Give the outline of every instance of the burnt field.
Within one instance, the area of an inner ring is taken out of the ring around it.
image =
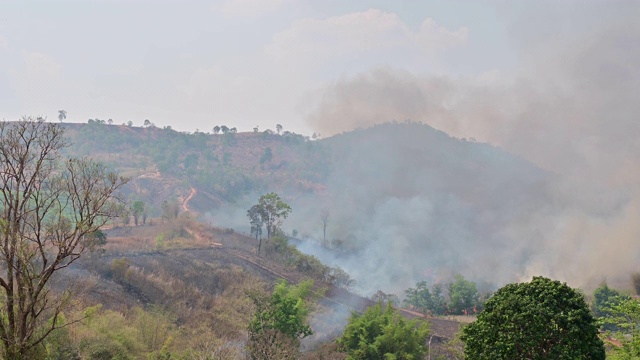
[[[283,264],[255,254],[254,240],[228,230],[206,227],[201,224],[187,225],[187,237],[175,239],[164,249],[151,249],[153,241],[149,238],[159,230],[167,230],[162,225],[141,227],[132,229],[115,228],[109,231],[111,244],[103,254],[87,255],[71,267],[59,281],[74,284],[85,306],[101,303],[106,308],[125,313],[134,306],[159,307],[171,311],[175,316],[176,325],[183,326],[202,321],[216,327],[227,337],[243,340],[246,336],[245,325],[252,313],[250,302],[246,298],[247,292],[271,287],[278,280],[283,279],[294,284],[309,276]],[[317,298],[317,305],[310,321],[316,333],[304,342],[304,349],[311,349],[321,343],[334,340],[340,333],[352,311],[360,313],[376,302],[315,278],[315,294]],[[447,342],[454,338],[459,329],[459,322],[437,318],[427,318],[432,327],[432,354],[446,355]],[[407,318],[426,317],[422,314],[400,309],[401,314]]]

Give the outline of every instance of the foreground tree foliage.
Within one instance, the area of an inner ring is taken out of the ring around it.
[[[615,329],[610,334],[622,344],[621,348],[613,346],[607,357],[608,359],[619,360],[631,360],[640,358],[640,302],[627,296],[621,296],[610,302],[609,305],[604,312],[602,320],[604,329]]]
[[[384,307],[380,302],[377,305],[370,307],[361,315],[353,313],[342,335],[338,340],[341,350],[347,352],[347,360],[383,360],[402,359],[413,360],[424,359],[426,352],[426,342],[429,335],[429,327],[427,323],[416,319],[410,321],[399,315],[389,303]]]
[[[602,330],[609,331],[614,331],[619,330],[612,318],[615,317],[612,309],[622,302],[630,299],[630,296],[629,296],[609,287],[605,282],[594,291],[594,299],[591,308],[593,313],[596,318],[600,318],[602,323]]]
[[[285,280],[277,284],[269,298],[258,294],[249,294],[256,307],[256,311],[253,319],[249,325],[249,337],[248,348],[251,358],[263,360],[276,359],[298,359],[300,339],[312,334],[312,330],[306,322],[310,309],[308,301],[313,284],[311,281],[305,281],[296,286],[289,286]]]
[[[463,329],[462,339],[465,343],[465,357],[469,359],[605,359],[604,343],[599,339],[595,321],[581,293],[560,282],[541,277],[534,277],[530,283],[509,284],[498,290],[486,304],[484,311],[480,313],[476,321]]]
[[[34,348],[56,329],[66,325],[61,316],[69,294],[54,295],[46,286],[56,272],[65,268],[78,259],[87,247],[91,245],[99,228],[122,210],[122,203],[115,197],[115,193],[126,181],[101,165],[86,159],[60,160],[59,153],[66,145],[61,127],[47,123],[40,119],[35,121],[26,118],[18,122],[0,122],[0,129],[0,236],[0,338],[4,359],[22,359],[31,358]]]

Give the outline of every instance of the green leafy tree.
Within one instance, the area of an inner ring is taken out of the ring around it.
[[[383,304],[390,304],[395,307],[399,305],[400,301],[398,296],[392,293],[386,293],[381,290],[379,290],[370,298],[374,301]]]
[[[621,360],[632,360],[640,358],[640,301],[628,297],[623,298],[616,298],[615,303],[610,303],[610,306],[605,311],[607,315],[602,320],[605,326],[616,329],[613,336],[620,341],[623,347],[613,347],[607,357],[608,359]]]
[[[108,171],[105,166],[87,159],[61,159],[61,152],[67,145],[63,137],[64,129],[56,124],[46,123],[41,119],[24,118],[17,122],[0,122],[0,270],[0,344],[3,359],[17,360],[33,358],[32,353],[55,330],[69,323],[60,324],[63,305],[69,300],[68,291],[59,296],[49,291],[48,284],[57,272],[62,270],[81,257],[86,249],[86,238],[95,232],[108,221],[120,213],[123,205],[115,193],[128,181]]]
[[[136,226],[139,225],[139,221],[145,211],[145,206],[144,202],[140,201],[135,201],[132,206],[131,208],[131,212],[134,218],[134,222]]]
[[[405,291],[405,296],[404,305],[412,307],[423,313],[430,313],[438,315],[444,314],[446,310],[446,301],[443,294],[443,288],[441,284],[435,284],[431,292],[426,281],[421,281],[416,284],[416,288],[410,288]]]
[[[598,330],[593,317],[581,293],[560,282],[541,277],[534,277],[530,283],[509,284],[498,290],[489,300],[475,322],[463,328],[462,339],[465,343],[465,359],[545,359],[570,360],[585,359],[596,360],[605,358],[604,346],[598,335]]]
[[[423,313],[426,313],[430,311],[431,303],[431,293],[429,289],[426,281],[421,281],[416,284],[416,288],[410,288],[405,291],[405,298],[404,302],[405,306],[410,306]]]
[[[426,352],[426,341],[429,335],[429,325],[419,319],[407,320],[397,313],[389,302],[384,308],[380,302],[376,305],[370,307],[361,315],[353,313],[342,335],[337,341],[341,350],[347,352],[347,360],[353,360],[424,359]]]
[[[449,285],[449,311],[453,314],[471,314],[476,313],[480,305],[479,296],[475,283],[467,280],[462,275],[458,274],[455,277],[454,282]]]
[[[272,192],[261,196],[254,210],[249,209],[254,214],[258,214],[260,217],[260,221],[265,227],[267,231],[267,239],[269,239],[282,224],[283,220],[287,218],[289,214],[292,210],[290,206],[283,201],[277,194]],[[251,216],[248,211],[248,215],[251,220]]]
[[[286,281],[280,281],[275,287],[271,296],[267,297],[257,294],[249,294],[256,307],[256,311],[248,329],[249,337],[248,348],[252,359],[293,359],[297,358],[299,344],[301,339],[313,333],[306,320],[310,311],[309,302],[313,281],[303,281],[298,286],[288,285]]]
[[[613,316],[611,308],[630,298],[628,295],[623,294],[616,290],[609,288],[606,282],[594,290],[594,300],[591,308],[595,317],[604,319],[603,320],[602,330],[615,330],[617,329],[614,324],[606,319]]]
[[[247,215],[250,219],[251,231],[251,235],[255,235],[256,239],[256,242],[258,242],[258,248],[257,252],[259,256],[260,254],[262,238],[263,225],[261,217],[261,210],[258,205],[254,205],[247,211]]]

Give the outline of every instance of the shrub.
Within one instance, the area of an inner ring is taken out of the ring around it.
[[[340,349],[347,352],[347,360],[406,359],[424,359],[426,352],[426,341],[429,335],[429,329],[428,324],[417,319],[409,321],[397,313],[389,303],[384,308],[379,302],[377,305],[370,307],[361,315],[353,313],[343,334],[338,340]]]

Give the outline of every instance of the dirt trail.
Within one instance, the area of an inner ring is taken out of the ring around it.
[[[193,211],[189,210],[188,205],[189,201],[197,194],[197,190],[191,186],[190,193],[185,199],[182,204],[183,210],[186,212],[192,213],[193,214],[197,214]]]

